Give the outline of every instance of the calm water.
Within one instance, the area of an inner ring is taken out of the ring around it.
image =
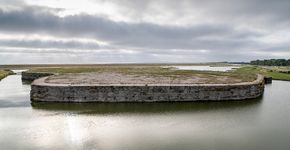
[[[290,150],[290,82],[274,81],[272,85],[267,85],[265,91],[263,98],[245,101],[218,102],[196,103],[152,103],[132,104],[128,103],[114,104],[62,104],[58,103],[48,104],[42,103],[30,104],[29,95],[30,86],[21,84],[21,75],[13,75],[6,78],[0,82],[0,149],[6,150],[11,149],[84,149],[117,150],[141,150],[156,149],[173,150],[186,149],[209,150],[249,150],[253,149],[286,150]]]
[[[212,67],[213,66],[170,66],[181,70],[193,70],[208,71],[217,71],[224,72],[239,68],[239,66],[224,66],[220,67],[216,66]]]

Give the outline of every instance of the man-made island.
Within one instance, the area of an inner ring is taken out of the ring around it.
[[[41,78],[34,81],[31,86],[31,100],[34,102],[46,101],[55,102],[151,102],[184,101],[205,101],[209,100],[213,101],[224,100],[238,100],[251,99],[259,97],[263,94],[264,88],[264,79],[262,75],[252,74],[242,74],[237,71],[227,72],[198,71],[188,70],[179,70],[171,67],[153,66],[147,65],[149,66],[131,66],[122,65],[118,66],[101,66],[93,68],[91,71],[78,73],[59,73],[66,69],[54,69],[56,75]],[[45,72],[53,72],[52,69]]]

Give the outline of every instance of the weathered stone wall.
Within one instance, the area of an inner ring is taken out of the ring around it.
[[[55,75],[52,73],[44,73],[30,72],[24,72],[20,73],[22,74],[22,81],[25,82],[31,82],[35,80],[36,79],[43,77],[49,76],[51,75]]]
[[[44,82],[46,78],[42,78],[34,81],[32,85],[31,94],[31,101],[46,101],[69,102],[154,102],[177,101],[200,101],[211,100],[215,101],[222,100],[239,100],[256,98],[262,95],[264,90],[264,81],[262,76],[259,74],[257,80],[251,82],[232,84],[207,84],[163,85],[72,85],[50,84]]]

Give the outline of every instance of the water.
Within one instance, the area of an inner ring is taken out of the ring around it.
[[[12,70],[13,72],[20,75],[22,72],[27,71],[27,69],[22,69],[24,70]]]
[[[207,71],[217,71],[224,72],[239,68],[239,66],[227,66],[219,67],[213,66],[215,67],[209,66],[169,66],[172,67],[182,70],[192,70]]]
[[[22,85],[20,75],[13,75],[3,79],[0,83],[0,150],[17,149],[23,150],[30,149],[84,149],[117,150],[141,150],[156,149],[173,150],[180,149],[217,150],[250,150],[262,149],[277,150],[290,149],[290,121],[289,117],[290,111],[290,94],[288,89],[290,89],[290,82],[274,81],[272,85],[266,85],[264,96],[256,100],[200,103],[193,102],[181,103],[130,103],[108,104],[104,103],[90,104],[72,104],[50,103],[40,103],[30,104],[29,95],[30,85]]]

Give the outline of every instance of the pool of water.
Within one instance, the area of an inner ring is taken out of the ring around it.
[[[17,74],[21,74],[23,72],[28,70],[26,69],[22,69],[24,70],[12,70],[13,72]]]
[[[210,150],[242,150],[273,149],[286,150],[290,149],[290,121],[289,117],[290,113],[290,83],[282,81],[274,81],[272,85],[266,85],[264,96],[256,100],[215,102],[157,103],[120,103],[116,104],[110,103],[71,104],[53,103],[30,103],[29,95],[30,85],[22,84],[20,75],[12,75],[0,81],[0,150],[21,149],[21,150],[32,149],[84,149],[117,150],[139,150],[162,149],[166,150],[187,149]]]
[[[169,66],[172,67],[182,70],[192,70],[207,71],[217,71],[224,72],[239,68],[239,66],[221,66],[223,67],[217,66]]]

